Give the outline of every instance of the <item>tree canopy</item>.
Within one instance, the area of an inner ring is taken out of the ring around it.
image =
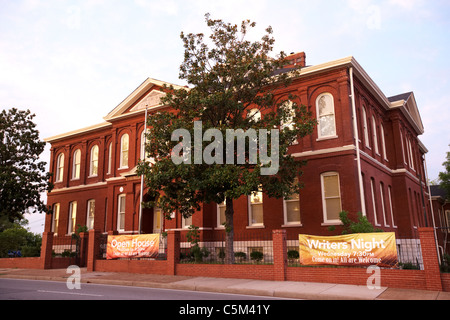
[[[161,101],[173,111],[163,111],[148,115],[149,130],[146,150],[155,161],[153,165],[143,161],[138,168],[138,173],[143,174],[153,202],[148,205],[160,207],[168,218],[172,212],[179,212],[185,217],[191,216],[204,203],[226,203],[226,263],[233,263],[234,258],[232,242],[234,233],[233,224],[233,199],[261,190],[269,196],[278,198],[287,197],[299,191],[300,184],[296,178],[301,175],[300,169],[303,163],[289,155],[288,148],[298,139],[311,133],[316,123],[304,106],[297,105],[295,96],[289,95],[279,99],[276,91],[287,87],[299,70],[293,69],[286,72],[283,68],[287,63],[285,54],[281,52],[275,57],[270,56],[275,41],[272,35],[272,28],[268,27],[261,40],[253,42],[245,39],[249,30],[257,24],[246,19],[240,26],[212,19],[206,14],[206,23],[211,30],[210,39],[211,48],[204,42],[205,34],[180,34],[185,47],[184,60],[180,68],[180,77],[188,82],[190,89],[165,88],[169,92]],[[180,140],[174,132],[181,128],[191,139]],[[274,160],[278,161],[276,169],[272,174],[264,174],[264,170],[274,166]],[[173,155],[175,150],[180,153],[180,162],[174,164]],[[239,149],[239,138],[245,138],[245,149]],[[229,138],[230,133],[236,134]]]
[[[39,156],[43,151],[46,143],[39,140],[39,133],[33,120],[35,116],[28,110],[24,111],[13,108],[8,110],[3,110],[0,114],[0,226],[0,230],[4,230],[14,222],[18,222],[24,218],[23,214],[26,212],[46,212],[46,207],[44,203],[41,199],[41,193],[51,189],[53,185],[49,182],[50,175],[45,168],[46,163],[39,160]]]

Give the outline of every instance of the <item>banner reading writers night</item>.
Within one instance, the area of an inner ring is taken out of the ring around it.
[[[366,233],[364,234],[351,234],[347,235],[326,237],[306,235],[299,235],[300,263],[303,265],[326,265],[349,266],[367,266],[376,265],[382,267],[397,267],[398,261],[396,246],[395,233]]]
[[[126,258],[136,257],[143,258],[157,258],[159,251],[159,234],[145,234],[143,235],[124,235],[108,236],[107,245],[107,253],[106,255],[107,259]]]

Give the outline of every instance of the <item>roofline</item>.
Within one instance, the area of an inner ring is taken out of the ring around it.
[[[97,131],[112,126],[112,124],[108,122],[104,122],[102,123],[101,123],[86,127],[72,131],[57,135],[50,137],[44,139],[44,141],[48,143],[52,143],[63,139],[68,138],[81,134]]]

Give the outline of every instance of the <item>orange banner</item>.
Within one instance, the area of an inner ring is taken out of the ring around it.
[[[338,236],[327,237],[306,235],[299,235],[300,263],[303,265],[327,265],[350,266],[367,266],[374,265],[388,267],[394,267],[398,264],[398,260],[396,246],[395,233],[368,233],[364,234],[353,234]]]
[[[147,234],[143,235],[126,235],[108,236],[107,245],[107,253],[106,255],[107,259],[123,258],[138,257],[157,257],[159,250],[159,234]]]

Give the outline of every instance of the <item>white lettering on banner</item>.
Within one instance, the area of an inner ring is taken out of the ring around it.
[[[348,248],[348,242],[331,242],[323,240],[321,241],[317,240],[313,240],[307,239],[307,241],[309,248],[316,249],[331,250],[329,249],[338,250],[342,250],[340,249],[347,250]],[[373,250],[375,248],[386,248],[385,242],[384,240],[376,241],[374,237],[371,241],[365,241],[361,239],[355,240],[351,240],[350,244],[352,249],[363,249],[368,252]]]

